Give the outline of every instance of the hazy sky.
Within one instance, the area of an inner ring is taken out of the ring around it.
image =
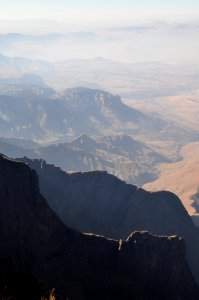
[[[44,18],[57,19],[66,17],[70,18],[75,17],[75,11],[77,12],[77,16],[81,15],[82,19],[92,19],[99,15],[99,10],[103,11],[111,17],[123,17],[128,16],[129,17],[134,13],[138,15],[136,16],[150,14],[157,16],[165,15],[168,17],[174,15],[187,15],[196,14],[199,9],[199,0],[5,0],[0,0],[0,5],[1,9],[0,14],[0,19],[11,19]],[[91,10],[94,14],[89,14]],[[86,15],[82,15],[84,11]],[[88,15],[85,11],[89,12]]]
[[[177,9],[186,10],[188,9],[193,10],[199,8],[199,0],[166,0],[168,1],[162,0],[126,0],[72,0],[74,1],[68,0],[33,0],[29,1],[25,0],[9,0],[1,2],[1,8],[8,10],[13,8],[11,7],[20,8],[18,9],[37,7],[35,8],[52,9],[85,8],[84,9],[90,8],[94,9],[103,7],[113,9],[127,8],[144,9]]]
[[[178,62],[197,62],[199,58],[199,0],[0,0],[0,53],[10,56],[22,56],[32,58],[37,58],[51,60],[60,60],[76,58],[90,58],[101,56],[120,61],[136,62],[145,61]],[[63,34],[63,36],[33,39],[13,35],[4,38],[3,34],[16,33],[35,35],[58,33]]]

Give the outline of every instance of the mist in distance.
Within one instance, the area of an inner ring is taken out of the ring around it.
[[[193,64],[199,60],[199,41],[198,37],[199,31],[199,22],[195,21],[184,22],[164,21],[134,21],[126,23],[125,22],[105,24],[95,23],[84,25],[84,28],[68,23],[46,20],[40,20],[30,21],[25,20],[9,22],[5,20],[0,20],[1,27],[0,32],[0,53],[12,57],[25,57],[33,59],[38,59],[50,61],[55,61],[73,59],[92,59],[96,57],[103,57],[112,60],[129,63],[152,62],[159,62],[169,64]]]

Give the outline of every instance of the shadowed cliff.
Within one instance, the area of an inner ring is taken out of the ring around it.
[[[67,174],[60,169],[46,163],[42,160],[30,160],[25,158],[24,161],[28,163],[38,174],[41,191],[47,200],[49,204],[66,225],[83,232],[92,232],[96,234],[100,234],[117,239],[126,239],[132,231],[141,230],[146,230],[154,234],[161,235],[176,235],[183,236],[186,242],[188,262],[197,281],[199,281],[199,230],[194,225],[191,218],[188,214],[178,197],[172,193],[163,191],[161,192],[151,193],[132,185],[128,184],[105,172],[94,172]]]
[[[20,289],[20,283],[17,290],[13,287],[13,278],[24,279],[32,278],[29,282],[43,283],[44,290],[54,287],[60,292],[60,300],[67,296],[71,299],[172,299],[197,299],[198,290],[185,259],[185,248],[183,239],[176,237],[160,237],[151,235],[146,232],[135,232],[124,242],[111,240],[98,236],[81,234],[65,226],[48,206],[46,200],[40,195],[36,173],[29,168],[26,164],[8,159],[0,156],[0,267],[1,279],[7,270],[7,281],[3,280],[8,288],[7,292],[15,291],[12,299],[36,299],[36,295],[25,296]],[[28,292],[28,285],[24,284],[23,289]]]

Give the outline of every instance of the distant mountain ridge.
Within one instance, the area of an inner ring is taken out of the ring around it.
[[[155,98],[171,96],[184,92],[187,92],[193,89],[197,89],[197,71],[196,66],[192,66],[174,65],[164,64],[156,61],[143,63],[123,63],[102,57],[96,57],[92,59],[70,59],[53,62],[49,62],[38,60],[33,60],[24,58],[8,57],[2,55],[2,62],[4,59],[4,74],[6,69],[10,68],[12,72],[17,71],[22,73],[25,72],[34,73],[41,76],[48,85],[56,89],[63,90],[66,88],[81,86],[86,86],[92,88],[96,87],[116,93],[127,99],[153,100]],[[78,32],[73,34],[78,36]]]
[[[92,135],[97,136],[101,135],[126,134],[139,138],[146,139],[155,139],[170,140],[174,139],[180,141],[192,140],[197,138],[197,134],[192,131],[187,131],[177,127],[173,123],[168,123],[159,118],[146,115],[134,109],[129,107],[122,102],[119,96],[115,96],[105,91],[95,89],[81,88],[69,89],[61,93],[57,93],[49,88],[33,86],[23,88],[17,85],[16,90],[12,88],[0,89],[0,136],[23,138],[34,140],[50,141],[55,140],[61,140],[70,141],[82,134]]]
[[[36,85],[37,86],[41,86],[45,87],[45,85],[42,79],[39,75],[28,73],[24,73],[23,75],[15,77],[4,78],[0,78],[0,85],[2,85],[4,89],[6,84],[7,85],[9,89],[10,85],[12,85],[16,87],[16,85],[26,86],[27,85],[32,86]]]
[[[30,158],[43,158],[48,162],[56,165],[67,171],[84,171],[105,170],[130,183],[137,184],[142,184],[155,179],[158,175],[156,171],[157,165],[161,162],[168,162],[168,159],[154,151],[144,143],[133,139],[132,137],[125,135],[106,136],[95,138],[86,135],[82,135],[70,143],[60,143],[43,146],[32,143],[26,140],[0,138],[0,152],[1,152],[13,158],[26,156]]]

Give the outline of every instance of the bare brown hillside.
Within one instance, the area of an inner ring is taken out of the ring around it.
[[[199,120],[198,116],[199,110],[199,90],[194,90],[188,93],[182,94],[178,94],[174,96],[160,97],[148,102],[144,100],[142,101],[124,101],[129,105],[143,112],[150,113],[160,114],[163,119],[169,120],[181,126],[194,130],[199,130]]]
[[[191,215],[195,214],[196,210],[193,205],[192,197],[198,192],[199,184],[199,142],[194,143],[190,143],[183,147],[182,152],[183,158],[180,162],[165,164],[161,164],[159,168],[160,174],[159,178],[155,181],[144,185],[144,188],[150,191],[164,190],[168,190],[178,195],[182,201],[185,207]]]

